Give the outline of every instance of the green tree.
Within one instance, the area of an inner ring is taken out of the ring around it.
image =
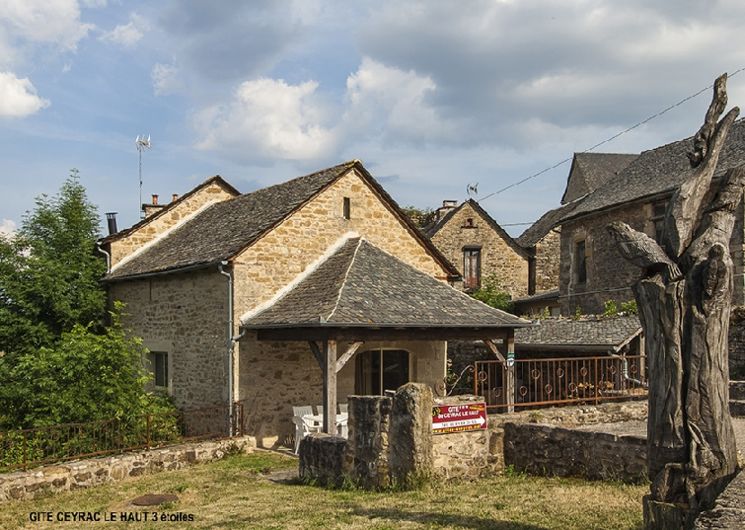
[[[105,272],[105,261],[94,251],[99,229],[97,209],[88,200],[75,169],[56,195],[38,197],[35,209],[25,215],[20,229],[14,237],[0,240],[0,430],[14,429],[69,422],[82,422],[113,418],[132,422],[144,413],[172,409],[164,399],[145,392],[148,378],[141,361],[145,351],[140,340],[127,335],[121,324],[121,306],[116,306],[110,315],[105,311],[106,295],[99,281]]]
[[[481,283],[481,287],[469,294],[474,298],[483,302],[492,307],[505,311],[512,312],[513,306],[511,295],[503,289],[496,275],[491,274],[484,277]]]
[[[24,216],[20,230],[11,238],[0,238],[0,351],[11,352],[27,351],[44,346],[51,346],[65,331],[69,331],[76,325],[100,324],[105,313],[105,294],[98,282],[105,271],[105,261],[94,252],[99,230],[97,209],[88,201],[76,169],[72,171],[58,193],[52,197],[44,195],[36,199],[36,208]]]
[[[401,209],[413,222],[420,230],[424,229],[433,223],[437,214],[433,209],[428,207],[424,208],[418,208],[414,206],[406,206],[401,208]]]

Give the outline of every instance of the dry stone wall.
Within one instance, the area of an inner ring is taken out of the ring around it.
[[[583,477],[592,480],[615,480],[634,483],[641,483],[647,480],[647,446],[646,437],[634,435],[618,435],[604,432],[582,431],[546,425],[506,423],[504,427],[504,461],[506,466],[514,466],[515,470],[536,475]]]
[[[192,464],[216,460],[235,452],[251,452],[255,446],[253,439],[246,437],[236,438],[185,444],[139,452],[134,452],[113,456],[84,460],[0,475],[0,502],[5,501],[35,498],[50,494],[79,489],[122,480],[128,477],[133,477],[165,471],[180,469]]]
[[[535,294],[537,294],[559,288],[561,256],[560,229],[556,228],[549,231],[535,246],[534,254],[535,258]]]

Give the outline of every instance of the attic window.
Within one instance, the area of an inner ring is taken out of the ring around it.
[[[473,228],[475,227],[473,218],[467,218],[464,225],[463,224],[463,228]]]
[[[348,197],[344,197],[343,200],[343,218],[347,220],[349,220],[351,215],[351,199]]]

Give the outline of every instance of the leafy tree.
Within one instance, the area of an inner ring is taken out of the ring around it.
[[[97,209],[88,201],[75,169],[54,197],[40,196],[35,209],[25,215],[20,230],[11,238],[0,238],[0,430],[12,429],[68,422],[81,422],[112,418],[132,421],[143,413],[173,408],[162,399],[147,393],[144,386],[148,378],[141,359],[145,351],[139,339],[128,337],[121,325],[121,306],[116,306],[110,315],[105,311],[106,295],[99,282],[105,271],[105,261],[94,252],[99,229]]]
[[[483,302],[492,307],[508,312],[512,312],[513,306],[511,295],[503,289],[495,274],[486,275],[482,280],[481,288],[469,294],[474,298]]]
[[[0,401],[5,406],[0,419],[0,430],[21,427],[35,427],[70,422],[109,419],[125,420],[137,417],[167,405],[162,398],[145,392],[145,385],[150,377],[143,367],[142,357],[146,351],[140,339],[127,335],[121,324],[121,305],[117,304],[111,315],[111,324],[100,334],[92,332],[89,326],[75,324],[70,331],[63,332],[59,341],[53,347],[43,346],[35,351],[23,352],[15,356],[12,363],[6,363],[4,375],[0,373]],[[0,359],[0,372],[4,366]]]
[[[433,209],[428,207],[424,208],[418,208],[414,206],[406,206],[401,209],[414,223],[420,230],[425,228],[432,224],[435,221],[436,213]]]
[[[24,216],[20,230],[11,238],[0,238],[0,351],[11,352],[26,351],[43,346],[51,346],[65,331],[69,331],[77,324],[100,323],[105,312],[105,294],[98,283],[105,271],[105,261],[95,254],[95,244],[99,231],[97,208],[87,200],[84,188],[79,181],[77,170],[73,171],[54,198],[43,195],[36,200],[36,208]]]

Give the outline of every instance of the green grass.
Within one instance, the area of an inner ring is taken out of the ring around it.
[[[213,528],[290,529],[324,528],[353,529],[510,529],[527,530],[550,529],[638,529],[642,526],[641,499],[647,487],[569,479],[532,477],[514,473],[476,481],[430,485],[418,491],[377,493],[355,490],[330,490],[298,483],[272,481],[267,474],[296,468],[297,460],[273,453],[257,452],[250,455],[238,455],[216,462],[35,500],[0,504],[0,529],[25,528],[178,528],[201,529]],[[159,512],[192,514],[194,522],[88,523],[42,523],[29,521],[29,512],[53,512],[53,518],[59,511],[137,512],[144,510],[129,504],[132,499],[146,493],[175,493],[180,499],[164,507],[154,508]]]

